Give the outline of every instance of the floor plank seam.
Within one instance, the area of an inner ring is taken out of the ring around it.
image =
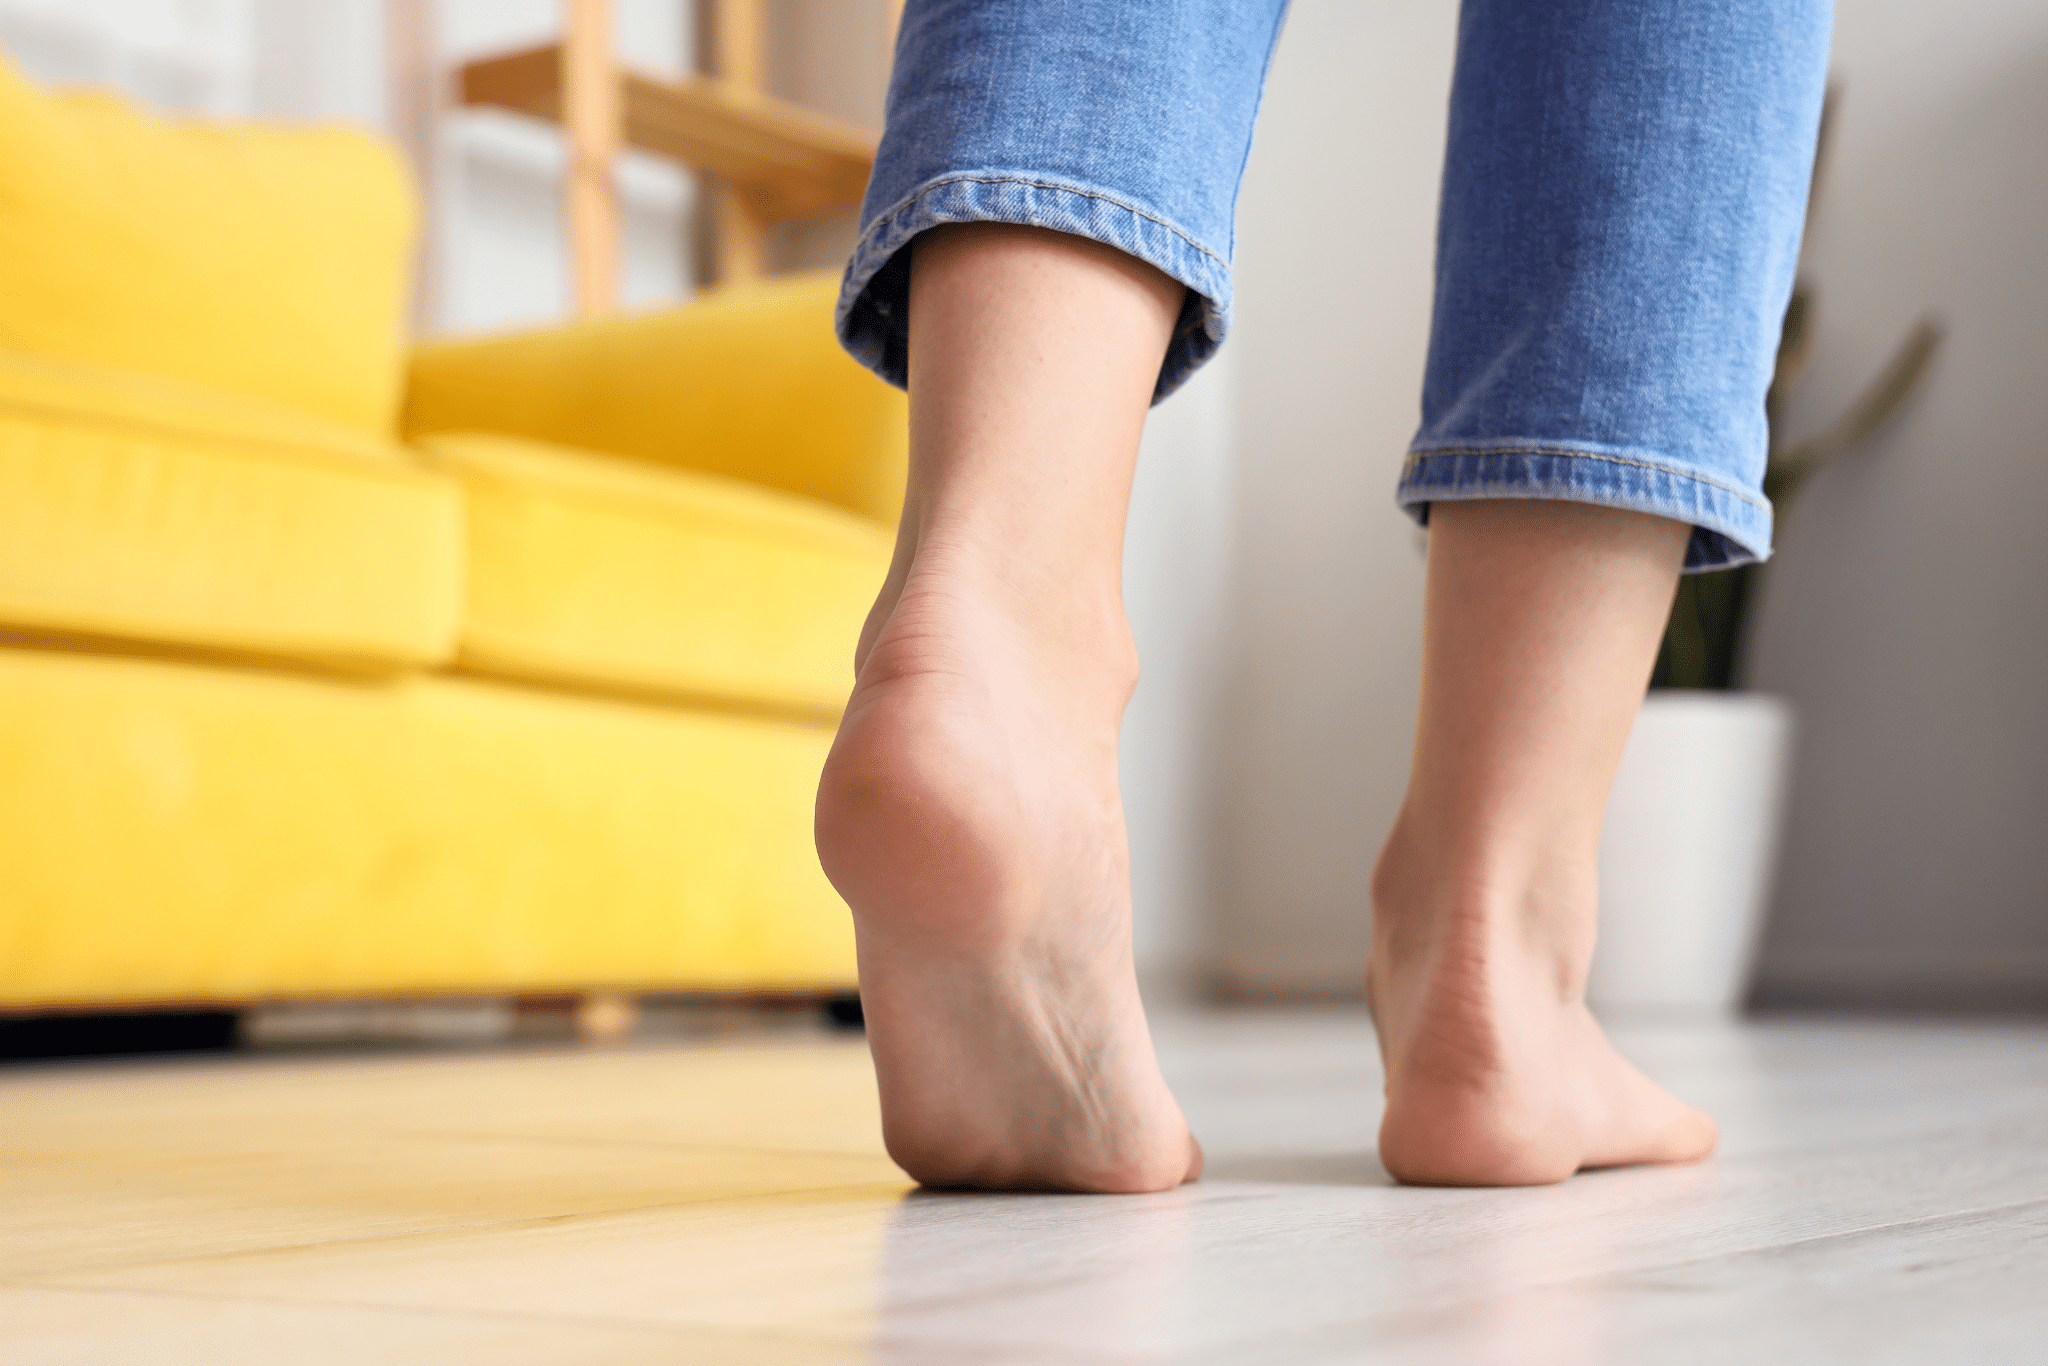
[[[2034,1207],[2048,1208],[2048,1195],[2009,1203],[1957,1210],[1905,1220],[1883,1222],[1820,1235],[1745,1246],[1699,1256],[1652,1262],[1626,1268],[1615,1268],[1551,1280],[1531,1281],[1500,1294],[1447,1300],[1423,1306],[1406,1306],[1345,1322],[1359,1326],[1388,1322],[1415,1315],[1440,1316],[1472,1311],[1503,1298],[1627,1283],[1630,1278],[1654,1275],[1798,1247],[1818,1245],[1879,1232]],[[1322,1333],[1342,1325],[1330,1325],[1310,1331]]]
[[[2048,1195],[1990,1205],[1975,1206],[1907,1219],[1877,1223],[1834,1232],[1755,1245],[1689,1259],[1641,1268],[1645,1271],[1659,1271],[1775,1251],[1810,1246],[1892,1230],[1901,1230],[1943,1222],[2038,1207],[2048,1209]]]
[[[812,1187],[760,1189],[693,1200],[671,1201],[613,1209],[581,1211],[508,1220],[489,1220],[472,1223],[426,1226],[401,1231],[227,1250],[193,1255],[158,1257],[100,1266],[78,1266],[47,1274],[62,1275],[91,1275],[127,1272],[157,1266],[221,1261],[237,1258],[283,1255],[302,1252],[482,1230],[536,1228],[578,1220],[621,1217],[750,1201],[822,1196],[834,1192],[851,1192],[872,1189],[877,1183],[844,1183]],[[906,1177],[901,1189],[892,1184],[889,1189],[906,1191],[915,1188]]]
[[[555,1135],[512,1135],[454,1130],[429,1130],[390,1129],[379,1131],[387,1136],[501,1143],[524,1143],[560,1147],[630,1148],[660,1151],[673,1150],[681,1153],[730,1152],[769,1157],[816,1157],[851,1160],[890,1161],[884,1153],[829,1149],[765,1147],[737,1143],[728,1144],[642,1139],[585,1138]]]

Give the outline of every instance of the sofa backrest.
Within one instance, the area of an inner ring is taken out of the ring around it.
[[[405,302],[415,229],[411,188],[392,152],[370,136],[342,129],[221,124],[156,118],[102,91],[43,92],[30,85],[0,54],[0,347],[143,372],[264,399],[382,436],[394,429],[402,374]]]

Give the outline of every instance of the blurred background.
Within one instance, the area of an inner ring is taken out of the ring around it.
[[[378,129],[402,146],[421,176],[431,230],[422,254],[417,323],[428,334],[488,331],[561,320],[572,310],[559,185],[566,161],[560,131],[504,110],[458,107],[454,85],[463,63],[560,40],[565,16],[557,0],[12,0],[0,5],[0,40],[19,65],[49,85],[111,85],[159,112],[269,121],[344,122]],[[779,0],[771,7],[766,82],[770,92],[862,126],[879,128],[892,28],[887,3]],[[691,175],[672,161],[627,148],[617,169],[624,228],[620,296],[625,307],[645,309],[679,302],[707,272],[701,257],[700,201]],[[709,59],[692,0],[617,0],[612,9],[613,37],[621,63],[657,76],[681,77]],[[781,232],[771,249],[770,268],[785,271],[839,264],[853,245],[853,214]]]
[[[1803,266],[1817,306],[1814,356],[1783,423],[1793,439],[1847,408],[1917,317],[1938,315],[1948,338],[1920,390],[1864,450],[1817,475],[1780,514],[1777,557],[1762,581],[1742,681],[1790,700],[1796,717],[1784,831],[1751,989],[1758,1005],[1801,1008],[2048,1010],[2048,733],[2042,680],[2048,677],[2048,276],[2040,247],[2048,190],[2048,9],[2032,0],[1841,0],[1831,155]],[[1428,320],[1432,235],[1456,12],[1453,0],[1297,0],[1275,63],[1239,212],[1237,331],[1217,362],[1153,415],[1140,464],[1127,553],[1127,593],[1145,667],[1123,747],[1142,970],[1155,997],[1354,1000],[1363,977],[1369,870],[1405,783],[1419,659],[1422,537],[1392,506],[1395,471],[1414,422]],[[560,184],[566,162],[560,131],[534,118],[455,104],[449,74],[468,59],[555,40],[563,14],[548,0],[0,0],[0,43],[39,83],[111,85],[165,114],[366,125],[406,149],[428,210],[413,320],[421,336],[461,336],[555,323],[572,313]],[[766,85],[777,97],[878,130],[894,14],[881,0],[769,0]],[[710,279],[710,197],[674,162],[628,150],[616,169],[622,223],[619,300],[628,311],[673,307]],[[678,76],[703,66],[704,29],[685,0],[617,0],[614,39],[622,62]],[[852,213],[775,228],[765,247],[771,274],[837,267],[853,243]]]

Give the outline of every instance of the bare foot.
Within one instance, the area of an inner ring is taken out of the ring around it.
[[[1424,840],[1398,826],[1375,875],[1375,924],[1368,990],[1387,1073],[1387,1105],[1379,1139],[1382,1163],[1401,1182],[1428,1185],[1524,1185],[1560,1182],[1581,1168],[1698,1161],[1712,1153],[1718,1136],[1712,1118],[1670,1096],[1614,1051],[1583,1001],[1583,987],[1591,956],[1595,878],[1591,864],[1505,886],[1432,875]]]
[[[865,1018],[879,1081],[887,1149],[908,1173],[926,1185],[1132,1193],[1168,1189],[1199,1174],[1202,1156],[1158,1070],[1134,979],[1125,833],[1116,776],[1117,727],[1136,680],[1136,657],[1114,590],[1037,595],[1044,612],[969,554],[926,551],[899,567],[864,636],[858,681],[822,779],[816,820],[820,859],[855,915]]]

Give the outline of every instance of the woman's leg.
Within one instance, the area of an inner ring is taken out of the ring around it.
[[[1678,572],[1766,556],[1772,515],[1760,489],[1766,446],[1762,404],[1797,253],[1826,64],[1827,0],[1692,4],[1682,0],[1463,0],[1439,238],[1436,309],[1420,430],[1401,482],[1401,501],[1428,516],[1431,532],[1422,707],[1410,791],[1376,873],[1371,992],[1389,1075],[1381,1157],[1402,1179],[1474,1185],[1557,1181],[1583,1165],[1689,1160],[1712,1150],[1713,1123],[1660,1091],[1611,1051],[1582,1003],[1594,938],[1598,833],[1610,782],[1649,673]]]
[[[859,645],[857,684],[820,786],[817,833],[823,865],[855,912],[863,998],[890,1151],[914,1177],[932,1184],[1132,1191],[1168,1188],[1197,1173],[1201,1157],[1155,1063],[1133,976],[1125,838],[1116,777],[1117,730],[1138,669],[1119,594],[1123,521],[1144,412],[1214,350],[1228,326],[1232,209],[1283,0],[1132,0],[1092,6],[1061,0],[911,0],[902,16],[887,121],[837,322],[851,353],[912,393],[912,472],[896,560]]]
[[[1525,1184],[1561,1180],[1583,1166],[1696,1160],[1714,1147],[1714,1123],[1657,1088],[1609,1048],[1582,997],[1595,936],[1598,838],[1608,791],[1654,659],[1691,528],[1663,518],[1569,502],[1503,501],[1446,502],[1432,514],[1419,731],[1408,797],[1376,871],[1370,993],[1387,1067],[1388,1106],[1381,1134],[1381,1160],[1402,1180],[1454,1184]]]
[[[1116,769],[1118,727],[1138,674],[1120,589],[1123,528],[1139,436],[1185,289],[1129,255],[1071,235],[1001,224],[936,228],[917,239],[910,283],[911,477],[896,563],[862,639],[856,685],[821,784],[816,830],[824,868],[854,911],[865,1013],[891,1156],[925,1184],[1124,1191],[1167,1189],[1198,1173],[1202,1159],[1156,1065],[1133,973],[1126,848]]]

